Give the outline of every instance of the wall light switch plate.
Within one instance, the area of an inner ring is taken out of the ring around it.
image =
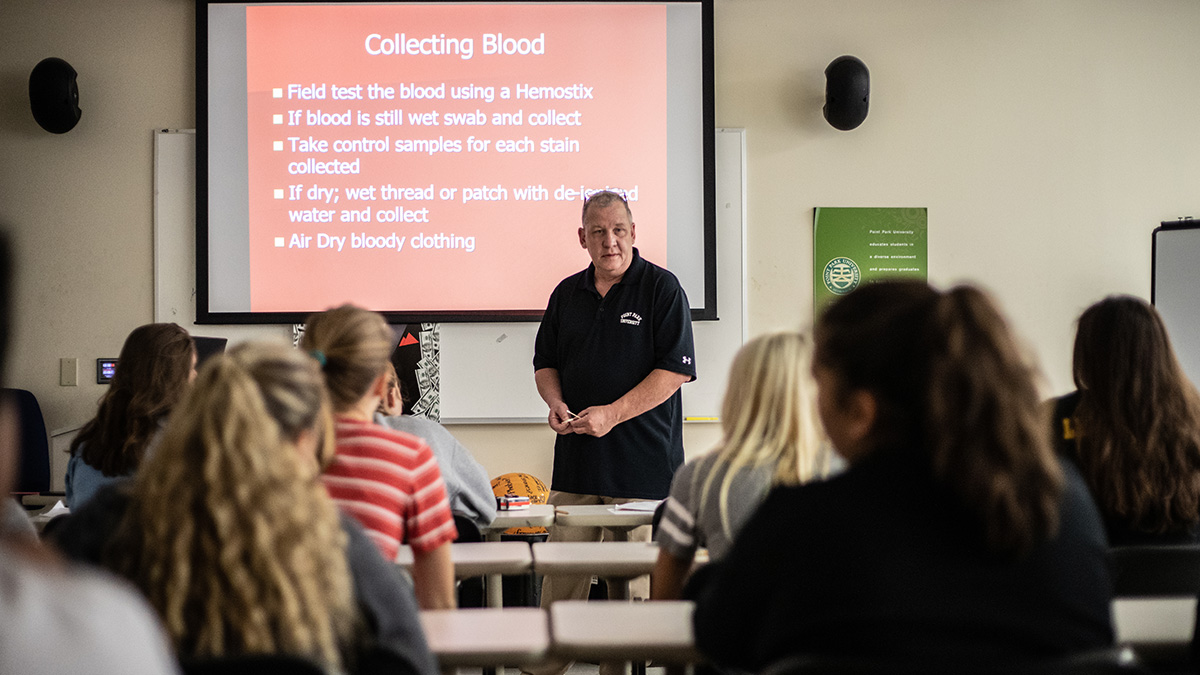
[[[60,358],[60,386],[78,386],[78,358]]]

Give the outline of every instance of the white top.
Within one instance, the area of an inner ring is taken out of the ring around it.
[[[0,672],[27,675],[82,673],[97,675],[147,675],[174,674],[180,672],[164,635],[148,605],[132,590],[114,579],[96,572],[75,568],[61,570],[41,569],[0,541],[0,617]]]

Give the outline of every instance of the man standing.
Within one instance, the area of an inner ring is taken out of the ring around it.
[[[560,282],[551,296],[536,338],[534,361],[536,388],[549,407],[549,425],[557,432],[550,502],[557,505],[606,504],[667,497],[673,472],[683,461],[681,385],[696,378],[689,303],[677,279],[668,271],[642,259],[634,246],[636,231],[627,202],[620,194],[603,190],[584,202],[579,241],[591,257],[592,265]],[[555,577],[544,581],[543,606],[554,600],[586,597],[590,580]],[[601,528],[555,528],[551,540],[600,540]],[[630,538],[649,538],[649,527],[636,529]]]

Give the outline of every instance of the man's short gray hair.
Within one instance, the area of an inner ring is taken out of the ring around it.
[[[630,222],[632,222],[632,215],[627,200],[623,194],[610,190],[604,190],[592,194],[585,199],[582,210],[581,221],[586,221],[586,216],[589,209],[593,205],[599,208],[604,208],[616,202],[620,202],[624,207]]]

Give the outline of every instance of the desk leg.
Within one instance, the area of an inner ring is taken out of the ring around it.
[[[503,608],[503,596],[502,575],[498,574],[490,574],[486,576],[486,603],[489,608]]]
[[[631,578],[606,578],[604,579],[608,589],[609,600],[618,601],[626,601],[630,600],[631,592]]]
[[[502,576],[497,574],[485,576],[485,604],[490,608],[501,608],[503,604],[502,581]],[[481,675],[504,675],[504,665],[497,666],[485,667],[481,668]],[[502,530],[490,530],[485,533],[485,540],[491,542],[497,542],[501,541]]]

